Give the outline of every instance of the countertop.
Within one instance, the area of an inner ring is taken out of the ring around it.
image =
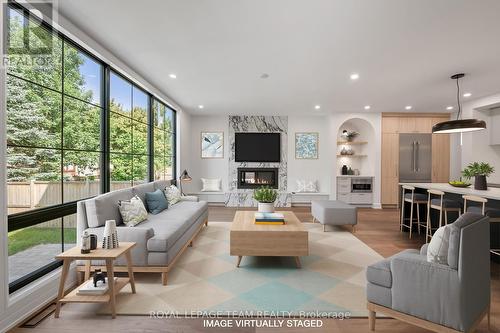
[[[337,178],[374,178],[373,176],[365,175],[338,175]]]
[[[439,190],[444,192],[451,193],[466,195],[471,195],[478,196],[489,199],[494,200],[500,200],[500,188],[492,187],[488,187],[488,189],[484,191],[479,190],[475,190],[472,184],[469,188],[464,188],[454,187],[447,183],[399,183],[399,185],[407,185],[412,186],[416,188],[427,189],[432,189]]]

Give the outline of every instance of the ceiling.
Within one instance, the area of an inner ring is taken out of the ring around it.
[[[446,106],[455,104],[456,85],[448,77],[457,72],[464,72],[463,91],[472,93],[473,98],[500,92],[500,45],[498,41],[500,1],[496,0],[267,0],[146,0],[64,0],[57,2],[61,13],[190,113],[199,114],[311,114],[335,112],[403,112],[406,105],[413,105],[412,112],[446,112]],[[355,71],[361,77],[353,82],[349,77]],[[267,79],[260,78],[263,73],[270,74]],[[170,73],[177,74],[176,80],[169,77]],[[364,105],[371,105],[371,110],[364,110]],[[321,105],[321,110],[315,110],[314,105]]]

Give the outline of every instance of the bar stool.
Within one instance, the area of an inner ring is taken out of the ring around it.
[[[469,212],[478,213],[489,217],[489,223],[500,223],[500,209],[496,208],[489,208],[485,206],[488,201],[488,199],[476,196],[468,195],[463,195],[464,203],[464,212]],[[482,204],[479,206],[471,206],[467,209],[467,201],[476,202]],[[500,248],[498,249],[490,249],[490,253],[500,256]]]
[[[461,203],[454,200],[448,199],[444,199],[445,192],[438,190],[429,189],[428,192],[427,212],[426,235],[426,244],[428,239],[432,237],[432,227],[430,215],[431,209],[435,209],[439,211],[439,227],[443,226],[443,213],[444,211],[445,225],[447,225],[448,221],[448,212],[457,212],[459,216],[462,214]],[[439,198],[432,198],[432,196],[439,196]]]
[[[417,213],[417,219],[418,231],[420,235],[420,225],[423,224],[420,220],[420,204],[427,204],[427,195],[420,193],[415,193],[415,187],[406,185],[402,185],[402,202],[400,224],[400,231],[403,231],[403,227],[409,228],[409,238],[411,239],[412,235],[413,217],[413,212],[414,206],[416,203]],[[405,217],[404,218],[405,205],[405,201],[411,204],[409,221],[409,225],[404,223]],[[410,194],[405,192],[410,191]]]

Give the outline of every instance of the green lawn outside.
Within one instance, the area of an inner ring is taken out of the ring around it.
[[[40,244],[61,244],[61,228],[48,228],[29,227],[8,233],[8,254],[9,256]],[[64,228],[64,237],[65,243],[76,243],[76,228]]]

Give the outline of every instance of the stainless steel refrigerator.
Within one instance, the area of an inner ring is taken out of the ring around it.
[[[400,182],[431,182],[432,160],[432,134],[400,134],[399,139],[399,172]]]

